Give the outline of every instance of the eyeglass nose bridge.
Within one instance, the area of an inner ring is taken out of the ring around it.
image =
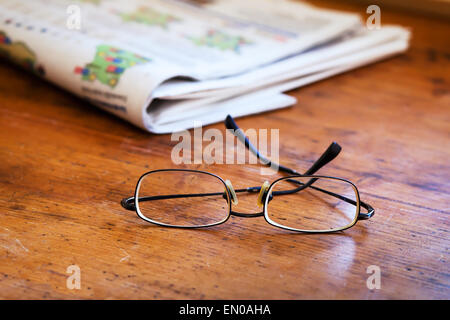
[[[231,202],[235,205],[239,204],[238,203],[238,201],[236,193],[232,184],[230,180],[226,180],[225,183],[226,187],[228,190],[231,196]]]
[[[255,192],[259,191],[257,202],[259,207],[263,207],[265,200],[268,195],[267,191],[270,187],[270,183],[266,180],[261,187],[253,187],[246,190],[250,192]],[[231,196],[231,203],[237,205],[238,201],[236,193],[230,181],[226,179],[225,183],[226,187],[229,192]],[[230,213],[232,215],[242,217],[248,217],[246,218],[264,216],[264,211],[259,212],[255,213],[244,213],[238,212],[231,210]]]
[[[264,206],[264,203],[267,196],[267,192],[270,187],[270,185],[269,181],[266,180],[261,187],[260,191],[258,195],[257,201],[257,205],[261,208]]]

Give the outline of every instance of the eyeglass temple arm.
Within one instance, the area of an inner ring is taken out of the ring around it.
[[[227,199],[227,195],[225,190],[225,192],[205,193],[201,193],[183,194],[165,195],[153,196],[139,197],[139,201],[144,201],[163,200],[181,198],[199,197],[212,196],[221,196]],[[126,198],[122,199],[121,202],[122,207],[128,210],[136,210],[135,203],[135,196]],[[251,188],[239,189],[235,189],[235,193],[248,192],[255,192],[259,191],[260,187],[249,187]],[[255,189],[258,188],[258,190]]]
[[[156,196],[141,197],[139,201],[145,201],[162,200],[180,198],[198,197],[211,196],[220,196],[226,197],[226,194],[221,192],[217,192],[215,193],[187,194],[166,195]],[[317,179],[311,179],[308,183],[304,184],[300,187],[301,190],[307,187],[311,188],[316,190],[330,195],[351,204],[356,206],[356,202],[353,200],[332,192],[313,186],[312,187],[312,183]],[[374,209],[368,204],[360,200],[360,205],[368,211],[367,213],[360,213],[358,217],[360,219],[368,219],[374,215]],[[136,198],[132,197],[122,199],[121,204],[125,209],[130,210],[135,210],[135,199]],[[255,192],[261,187],[250,187],[252,188],[238,189],[235,190],[236,193],[245,192]],[[293,193],[298,192],[298,188],[296,189],[283,191],[273,192],[273,195],[278,195],[289,194]],[[297,184],[301,182],[292,179],[293,182]]]
[[[165,195],[155,196],[139,197],[139,201],[145,201],[162,200],[180,198],[195,197],[214,196],[218,195],[222,195],[225,194],[220,192],[218,193],[212,193],[190,194],[185,194]],[[127,198],[122,199],[121,203],[122,207],[123,207],[128,210],[135,210],[135,196]]]
[[[225,125],[227,129],[232,129],[233,134],[254,154],[260,159],[262,163],[268,166],[278,166],[280,171],[292,174],[300,174],[292,169],[272,162],[267,158],[260,154],[259,150],[250,142],[248,138],[236,123],[232,117],[228,115],[225,120]],[[342,149],[338,143],[332,142],[327,149],[321,156],[303,175],[312,175],[318,171],[321,168],[336,158]],[[302,190],[307,186],[326,193],[356,206],[356,202],[350,199],[329,191],[314,187],[311,185],[318,179],[311,179],[308,183],[295,189],[283,192],[281,191],[279,194],[294,193]],[[367,213],[360,213],[358,219],[368,219],[374,215],[374,208],[362,201],[360,201],[360,205],[368,211]],[[292,180],[291,182],[298,184],[298,180]],[[274,196],[278,193],[274,191]]]
[[[297,184],[302,184],[297,188],[291,190],[275,191],[271,194],[275,195],[281,195],[292,194],[300,191],[306,188],[310,188],[327,194],[355,206],[357,205],[357,202],[351,199],[333,192],[311,185],[319,179],[315,178],[311,178],[307,183],[303,183],[299,181],[294,179],[287,179],[287,181]],[[358,219],[368,219],[372,217],[375,212],[374,208],[370,205],[360,200],[360,206],[367,210],[367,213],[359,213]]]
[[[250,142],[248,138],[236,123],[232,117],[228,115],[225,120],[225,125],[227,129],[233,130],[232,132],[252,153],[256,155],[259,160],[265,165],[277,168],[281,171],[286,173],[293,174],[300,174],[295,170],[287,167],[273,162],[269,159],[260,153],[258,149]],[[338,143],[332,142],[325,152],[321,156],[305,173],[305,175],[309,175],[313,174],[335,158],[339,154],[342,149]]]

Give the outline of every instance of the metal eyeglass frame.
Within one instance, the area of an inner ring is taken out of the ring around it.
[[[307,233],[328,233],[340,231],[347,229],[355,225],[358,220],[365,220],[371,218],[375,212],[374,208],[370,205],[360,200],[359,192],[356,186],[348,180],[336,177],[314,175],[318,170],[333,160],[340,152],[342,148],[336,142],[332,142],[325,152],[321,156],[304,174],[300,174],[296,171],[290,168],[274,163],[259,152],[257,148],[253,145],[237,125],[232,117],[228,115],[225,121],[225,126],[233,132],[242,143],[265,165],[277,168],[282,172],[290,174],[290,176],[283,177],[274,181],[269,185],[239,189],[234,189],[229,181],[225,181],[220,177],[216,175],[205,171],[185,169],[161,169],[147,172],[140,177],[137,183],[134,196],[122,199],[121,203],[122,207],[128,210],[134,210],[140,218],[148,222],[161,226],[179,228],[202,228],[215,226],[226,222],[231,215],[248,218],[264,216],[265,220],[272,225],[286,230]],[[273,196],[291,194],[301,191],[307,187],[334,197],[357,207],[355,217],[347,226],[326,230],[309,230],[297,229],[285,226],[271,220],[267,210],[268,204],[273,198]],[[139,201],[147,201],[181,198],[209,196],[220,195],[226,199],[229,207],[227,217],[220,221],[212,224],[189,226],[165,224],[148,218],[141,213],[139,206]],[[161,172],[175,172],[173,171],[186,172],[193,172],[205,174],[212,176],[220,180],[224,185],[226,191],[222,192],[192,194],[163,195],[139,198],[139,188],[143,178],[152,173]],[[263,211],[255,213],[245,213],[237,212],[232,210],[232,203],[237,203],[236,193],[244,193],[242,192],[254,193],[259,192],[258,202],[263,205]],[[350,184],[355,192],[356,201],[330,191],[313,186],[313,183],[321,178],[343,181]],[[272,191],[274,185],[282,179],[299,186],[290,190],[276,191]],[[294,178],[309,178],[308,183],[302,183]],[[361,212],[361,207],[367,210],[367,212]],[[140,200],[135,202],[136,198]]]

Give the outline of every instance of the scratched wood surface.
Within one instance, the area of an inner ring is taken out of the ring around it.
[[[294,108],[238,119],[241,128],[280,128],[281,162],[301,170],[306,169],[334,139],[344,147],[341,155],[319,173],[347,178],[356,183],[363,199],[377,208],[373,220],[360,222],[352,229],[334,235],[307,235],[293,234],[270,226],[262,218],[248,219],[233,217],[226,224],[205,230],[168,229],[147,224],[130,211],[123,210],[119,203],[121,198],[132,194],[138,177],[149,169],[177,167],[170,160],[172,145],[169,135],[148,134],[3,61],[0,68],[0,299],[97,298],[201,299],[230,298],[240,299],[367,298],[405,298],[450,299],[449,255],[450,163],[449,25],[446,21],[382,10],[382,23],[392,22],[411,27],[413,32],[411,48],[406,54],[290,92],[299,99]],[[232,180],[236,188],[261,184],[267,178],[259,175],[259,166],[217,165],[187,166],[205,169]],[[381,290],[368,290],[366,269],[370,264],[381,267]],[[67,268],[75,264],[81,269],[81,290],[69,290],[66,286]],[[315,2],[320,5],[363,13],[365,9],[358,5]],[[256,195],[241,198],[236,210],[249,211],[255,207]],[[224,129],[222,123],[210,127]]]

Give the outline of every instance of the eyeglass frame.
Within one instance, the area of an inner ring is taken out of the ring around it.
[[[191,169],[158,169],[144,173],[139,179],[136,185],[134,196],[122,199],[121,203],[122,207],[128,210],[134,210],[140,218],[147,222],[166,227],[173,228],[196,229],[216,226],[227,222],[231,215],[235,216],[248,218],[264,216],[266,222],[271,225],[285,230],[306,233],[331,233],[345,230],[354,226],[358,220],[366,220],[372,217],[375,213],[374,207],[360,200],[359,192],[355,184],[348,180],[342,178],[329,176],[314,175],[314,173],[338,156],[342,149],[336,142],[332,142],[325,152],[321,156],[304,174],[300,174],[293,169],[274,163],[270,160],[259,153],[258,149],[252,145],[248,138],[237,125],[232,117],[228,115],[224,123],[228,129],[233,129],[233,132],[238,138],[250,151],[254,153],[261,162],[267,166],[276,167],[281,171],[292,175],[279,178],[275,180],[261,193],[263,186],[259,187],[250,187],[236,190],[221,177],[212,173],[206,171]],[[139,201],[134,201],[139,198],[139,192],[140,184],[146,176],[158,172],[190,172],[206,174],[214,177],[218,179],[224,184],[225,192],[218,192],[214,193],[170,195],[146,197],[147,198],[154,198],[149,200],[154,200],[169,199],[187,197],[197,197],[213,195],[222,195],[226,198],[228,205],[228,215],[222,220],[212,224],[189,226],[167,224],[150,219],[143,215],[139,207]],[[280,194],[288,194],[300,191],[306,187],[315,189],[328,194],[356,206],[356,213],[351,223],[343,227],[326,230],[307,230],[288,227],[271,220],[267,210],[269,201],[273,198],[274,192],[272,192],[273,187],[280,181],[284,180],[299,184],[294,178],[308,178],[311,183],[305,184],[293,190],[277,191]],[[253,193],[260,192],[260,196],[262,200],[263,210],[257,213],[245,213],[237,212],[232,210],[232,204],[237,197],[234,193],[246,192]],[[315,187],[311,186],[317,179],[329,179],[341,181],[350,184],[355,193],[356,201],[337,194],[333,192]],[[367,212],[361,212],[361,207],[367,210]]]

